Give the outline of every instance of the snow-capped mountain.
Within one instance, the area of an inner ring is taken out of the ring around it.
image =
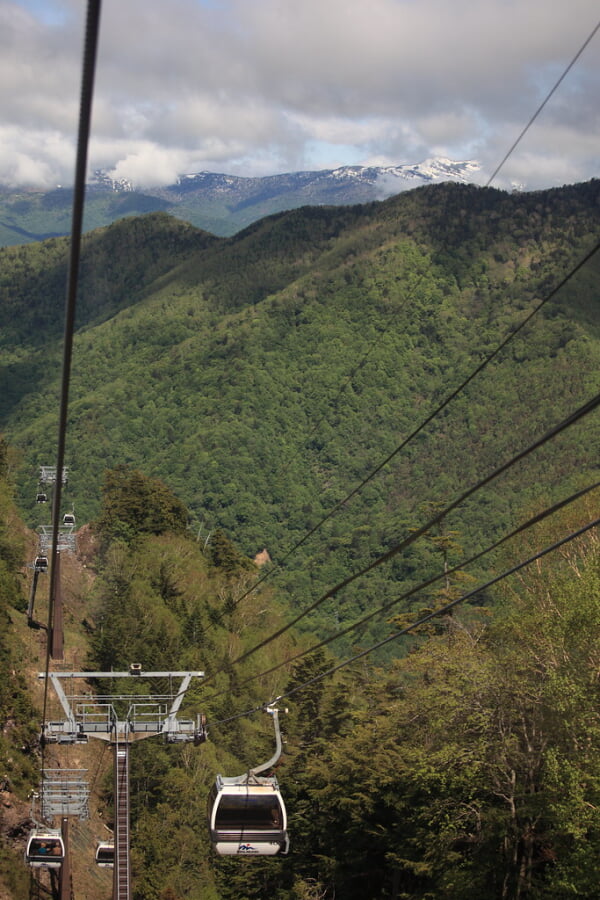
[[[108,189],[119,193],[137,190],[149,195],[177,200],[198,193],[221,195],[228,194],[234,202],[245,202],[251,198],[255,202],[296,191],[302,193],[333,194],[360,193],[359,197],[350,198],[350,202],[379,198],[424,184],[451,181],[466,183],[473,181],[480,168],[475,161],[454,161],[443,158],[431,158],[420,163],[395,166],[344,166],[333,169],[295,172],[259,177],[245,177],[205,171],[181,175],[175,184],[149,188],[142,186],[135,186],[127,179],[112,180],[110,173],[103,170],[96,170],[91,180],[91,186],[96,189]],[[320,202],[318,198],[310,197],[313,202]]]
[[[110,170],[96,170],[89,182],[86,198],[86,222],[95,227],[108,224],[118,218],[162,210],[218,236],[230,236],[264,216],[304,206],[341,206],[380,201],[392,195],[424,185],[449,181],[467,183],[476,181],[480,166],[475,162],[434,158],[415,164],[392,166],[344,166],[327,170],[294,172],[262,177],[247,177],[209,172],[182,174],[175,184],[156,187],[144,187],[124,178],[115,178]],[[10,243],[34,240],[69,233],[73,189],[59,188],[48,192],[29,191],[25,193],[7,190],[0,193],[5,206],[0,223],[0,243]]]
[[[96,169],[93,174],[90,180],[90,187],[98,189],[107,189],[116,192],[126,192],[134,190],[133,183],[127,179],[113,179],[104,169]]]
[[[219,173],[203,172],[181,175],[176,184],[160,188],[145,189],[144,192],[175,206],[183,204],[188,208],[200,204],[207,214],[219,212],[219,219],[225,214],[229,220],[227,227],[213,221],[208,229],[220,234],[231,233],[266,215],[305,205],[347,205],[381,200],[394,194],[426,184],[454,181],[464,183],[474,182],[480,166],[474,161],[458,161],[436,158],[416,164],[384,167],[370,166],[345,166],[327,170],[303,171],[260,177],[243,177]]]
[[[372,184],[389,179],[392,185],[396,179],[399,185],[403,181],[409,182],[411,188],[420,183],[438,183],[446,181],[459,181],[465,183],[472,181],[474,175],[481,169],[475,161],[458,162],[443,158],[432,158],[417,164],[382,167],[346,166],[331,170],[330,175],[335,178],[348,179],[355,179]]]
[[[480,168],[475,161],[454,161],[443,158],[432,158],[417,164],[381,167],[375,166],[343,166],[334,169],[296,172],[255,178],[205,172],[181,175],[176,184],[160,190],[162,196],[166,190],[170,195],[194,193],[196,190],[259,197],[294,191],[305,192],[315,190],[320,193],[358,192],[362,195],[356,198],[356,202],[367,199],[378,199],[383,192],[386,196],[423,184],[456,181],[466,183],[473,182]],[[363,196],[365,187],[369,196]],[[154,188],[149,193],[156,193]]]

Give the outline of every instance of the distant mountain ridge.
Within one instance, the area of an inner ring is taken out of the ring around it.
[[[182,174],[175,184],[149,188],[139,188],[127,178],[114,179],[106,170],[96,170],[88,186],[84,226],[87,231],[106,225],[124,216],[163,211],[218,236],[231,236],[256,221],[269,215],[303,206],[341,206],[382,200],[392,195],[427,184],[447,182],[472,183],[480,169],[478,162],[431,158],[420,163],[395,166],[344,166],[333,169],[294,172],[260,177],[247,177],[209,172]],[[72,188],[59,188],[51,191],[0,190],[0,245],[21,244],[69,233],[72,196]]]
[[[254,202],[294,192],[304,192],[311,201],[317,197],[318,206],[325,201],[318,198],[341,195],[350,202],[364,202],[365,190],[368,199],[380,199],[420,185],[447,181],[472,182],[474,176],[481,168],[475,161],[454,161],[444,158],[432,158],[419,163],[396,166],[343,166],[333,169],[301,171],[256,177],[238,176],[207,171],[181,175],[175,184],[156,188],[144,188],[143,192],[151,196],[167,197],[180,202],[191,195],[228,195],[234,206],[250,199]],[[97,170],[90,185],[110,189],[117,192],[136,190],[133,183],[125,179],[113,180],[108,172]]]

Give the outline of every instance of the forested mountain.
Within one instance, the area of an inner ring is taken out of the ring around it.
[[[562,280],[592,246],[599,232],[598,182],[520,196],[460,185],[431,186],[363,207],[302,209],[265,219],[230,239],[217,239],[158,213],[117,223],[85,237],[72,377],[67,461],[72,471],[67,496],[81,522],[97,516],[103,470],[127,463],[165,481],[191,509],[193,529],[205,539],[218,526],[251,558],[265,547],[278,569],[273,576],[295,609],[386,553],[431,515],[566,418],[598,390],[599,339],[598,262],[595,258],[563,286],[475,379],[400,452],[394,451]],[[22,450],[25,464],[19,476],[21,502],[31,526],[41,523],[31,484],[38,466],[51,460],[56,433],[66,240],[2,250],[0,359],[3,367],[2,427],[9,441]],[[439,527],[457,537],[449,564],[478,551],[543,504],[584,483],[598,465],[598,416],[589,416],[459,506]],[[330,631],[370,608],[374,599],[405,590],[418,574],[431,572],[440,554],[434,539],[413,545],[320,607],[306,624]],[[365,479],[371,480],[333,515],[329,514]],[[393,457],[373,479],[370,474],[392,453]],[[303,539],[325,517],[329,517],[310,539]]]
[[[458,610],[421,629],[408,654],[379,669],[366,657],[344,668],[324,649],[303,655],[312,640],[291,631],[264,647],[259,645],[289,618],[284,598],[264,586],[237,604],[232,600],[256,581],[257,571],[220,532],[206,545],[187,533],[185,508],[162,483],[124,466],[107,474],[93,541],[80,530],[78,559],[66,553],[61,568],[65,600],[65,658],[57,670],[123,670],[132,659],[143,663],[146,671],[205,668],[208,679],[186,702],[185,713],[201,710],[208,718],[209,740],[199,746],[163,744],[155,738],[135,743],[131,752],[132,875],[134,900],[319,900],[340,895],[350,900],[458,900],[596,897],[600,833],[600,765],[596,749],[600,727],[597,697],[600,597],[598,535],[592,531],[498,586],[490,609]],[[41,756],[39,737],[43,690],[36,675],[45,658],[45,632],[25,627],[25,542],[32,543],[15,514],[7,478],[15,457],[2,445],[0,481],[0,767],[0,897],[20,900],[52,886],[42,869],[27,875],[22,853],[31,823],[28,794],[39,787]],[[284,718],[285,749],[277,774],[287,806],[291,848],[287,858],[219,858],[209,847],[205,800],[217,772],[239,774],[271,755],[272,736],[259,707],[281,696],[289,711]],[[109,755],[94,742],[45,747],[45,767],[85,768],[90,788],[90,819],[69,819],[73,897],[109,900],[111,872],[93,865],[94,843],[114,827]],[[496,560],[500,568],[574,530],[597,513],[597,496],[591,495],[538,526]],[[36,604],[41,614],[48,603],[41,590]],[[46,715],[57,715],[52,697]],[[89,701],[98,685],[89,681]]]
[[[599,183],[521,195],[457,185],[430,186],[367,206],[302,209],[264,219],[232,238],[217,238],[159,213],[119,222],[85,236],[69,403],[64,511],[75,511],[78,553],[61,553],[65,632],[64,671],[120,671],[136,661],[149,671],[204,670],[207,680],[186,697],[185,713],[207,716],[209,741],[198,746],[142,740],[131,751],[133,897],[137,900],[530,900],[596,897],[600,850],[599,659],[600,586],[597,531],[590,530],[485,590],[482,585],[597,518],[598,487],[469,565],[467,561],[524,522],[598,480],[598,406],[527,455],[525,451],[598,396],[600,320],[597,253],[569,277],[599,240]],[[0,786],[0,898],[23,900],[31,884],[22,856],[31,821],[28,794],[39,786],[46,630],[25,625],[38,525],[48,523],[48,504],[35,503],[39,466],[55,462],[68,241],[58,238],[0,252],[0,362],[2,366],[0,470]],[[271,756],[274,733],[261,708],[280,697],[286,745],[277,773],[288,809],[291,853],[277,858],[218,858],[209,845],[205,802],[216,773],[238,775]],[[88,770],[91,818],[70,825],[75,898],[108,899],[111,874],[93,866],[93,843],[115,824],[109,758],[92,739],[87,745],[46,747],[44,765]],[[402,630],[467,593],[473,597],[401,636]],[[41,623],[47,610],[47,580],[43,575],[35,604]],[[359,654],[386,639],[379,653]]]

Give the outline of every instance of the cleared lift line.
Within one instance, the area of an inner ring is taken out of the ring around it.
[[[73,343],[80,262],[87,162],[100,21],[101,0],[88,0],[86,15],[75,173],[70,244],[67,274],[63,351],[57,443],[56,472],[62,474],[64,467]],[[59,538],[62,477],[56,477],[53,495],[52,512],[52,535],[50,551],[50,573],[42,720],[42,735],[46,733],[47,724],[50,659],[62,657],[62,626],[61,617],[58,544]],[[60,900],[69,900],[71,894],[68,832],[68,819],[63,817],[60,843],[63,854],[58,871],[58,889]],[[46,741],[42,737],[40,767],[44,773],[45,765]],[[53,632],[60,624],[60,635]],[[124,900],[128,895],[117,895]],[[57,616],[57,597],[59,614]]]

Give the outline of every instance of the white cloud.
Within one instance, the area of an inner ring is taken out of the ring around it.
[[[58,131],[42,131],[38,132],[19,127],[0,125],[0,183],[12,186],[36,186],[50,188],[62,183],[72,184],[75,154],[71,141]]]
[[[137,185],[149,187],[174,183],[186,164],[186,154],[181,151],[167,149],[148,143],[137,144],[135,149],[118,162],[114,168],[110,170],[111,176],[116,179],[124,178],[131,180]]]
[[[192,0],[130,0],[122,5],[110,0],[103,4],[94,108],[91,166],[108,165],[133,180],[155,178],[181,164],[186,172],[203,168],[251,174],[293,170],[318,157],[324,168],[329,146],[331,165],[382,158],[393,164],[412,162],[437,154],[466,159],[476,155],[492,170],[596,24],[598,12],[593,0],[573,0],[567,5],[538,0],[377,0],[226,0],[214,5]],[[8,171],[43,171],[46,178],[65,181],[65,160],[71,159],[75,142],[83,34],[83,5],[77,0],[0,0],[0,121],[14,130],[12,143],[0,153],[0,181]],[[505,178],[525,180],[522,169],[548,184],[561,183],[567,171],[575,181],[597,175],[600,129],[597,102],[600,85],[599,33],[560,87],[503,172]],[[56,159],[49,148],[56,133],[70,152]]]

